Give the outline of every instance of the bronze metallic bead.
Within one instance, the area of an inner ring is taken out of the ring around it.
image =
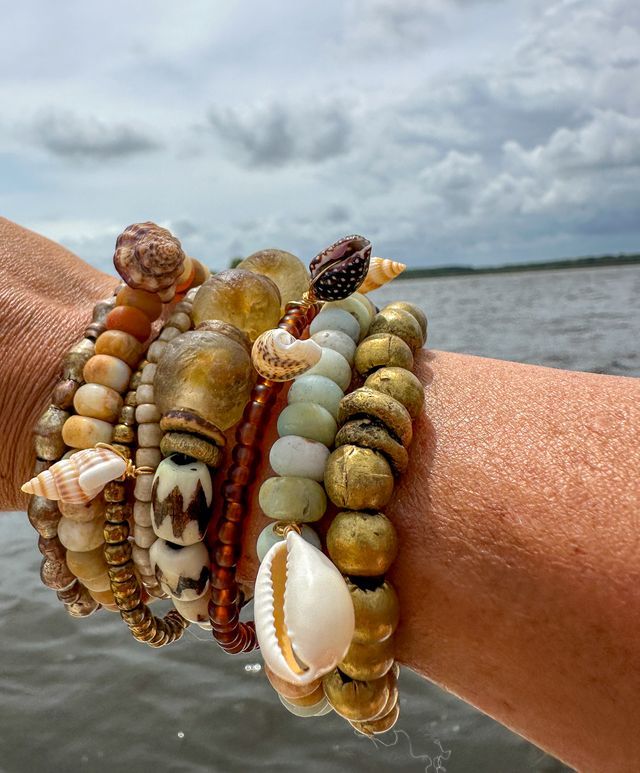
[[[133,427],[120,423],[114,426],[112,437],[113,441],[119,443],[129,445],[133,445],[136,439],[136,433]]]
[[[29,500],[27,511],[29,520],[34,529],[45,539],[49,539],[57,536],[57,528],[61,515],[56,502],[40,496],[32,496]]]
[[[95,354],[95,343],[91,340],[87,338],[81,338],[63,358],[62,379],[71,379],[81,383],[83,382],[83,375],[84,365]]]
[[[115,298],[108,298],[96,303],[93,309],[92,318],[92,323],[102,324],[106,324],[106,318],[109,313],[115,306]]]
[[[121,611],[121,617],[127,625],[134,626],[140,626],[145,625],[152,620],[152,614],[148,608],[141,604],[139,606],[131,610]]]
[[[114,450],[121,455],[126,459],[131,459],[131,450],[128,446],[121,443],[113,439],[111,444]]]
[[[164,456],[169,456],[175,453],[184,454],[198,460],[211,467],[218,467],[221,463],[224,455],[222,448],[215,444],[205,438],[183,432],[172,432],[165,433],[160,444],[160,450]]]
[[[428,325],[427,317],[420,307],[412,303],[401,301],[396,301],[387,305],[384,309],[400,309],[409,312],[416,320],[421,328],[423,339],[423,346],[427,339]]]
[[[338,668],[353,679],[365,681],[378,679],[388,673],[394,663],[394,638],[391,636],[379,642],[364,643],[353,641],[343,660],[338,664]]]
[[[131,505],[121,500],[112,501],[108,502],[105,511],[106,520],[112,523],[119,524],[128,521],[132,512]],[[112,488],[112,496],[118,496]]]
[[[352,445],[344,445],[333,451],[327,460],[324,481],[326,492],[333,503],[339,507],[356,510],[380,508],[387,504],[393,494],[394,480],[391,468],[385,458],[378,452]]]
[[[316,689],[307,695],[299,697],[291,697],[287,698],[284,696],[291,704],[302,707],[313,706],[317,704],[324,699],[324,691],[321,682],[316,688]]]
[[[383,575],[394,561],[398,550],[398,541],[395,529],[390,520],[382,513],[369,514],[361,512],[348,511],[338,513],[332,521],[326,537],[327,550],[332,561],[343,574],[365,577]]]
[[[377,421],[368,417],[363,417],[350,420],[342,426],[336,435],[334,443],[336,447],[349,444],[378,451],[383,454],[391,466],[395,474],[400,475],[405,471],[408,465],[408,452],[401,443],[394,439],[384,425]]]
[[[62,410],[54,405],[50,405],[42,415],[36,424],[34,430],[34,449],[38,458],[50,461],[58,460],[66,452],[66,446],[62,438],[62,429],[65,422],[70,414],[66,411]]]
[[[413,433],[411,418],[406,408],[399,402],[392,397],[369,387],[362,387],[344,396],[339,404],[338,417],[338,422],[340,426],[353,417],[368,416],[381,421],[407,449],[411,442]]]
[[[410,313],[401,309],[393,308],[385,308],[374,317],[369,328],[369,335],[380,333],[388,333],[396,335],[400,338],[408,345],[413,353],[422,346],[423,342],[422,331],[418,322]]]
[[[129,542],[121,542],[123,543],[112,545],[105,545],[105,558],[108,564],[113,565],[120,565],[125,563],[131,559],[132,547]]]
[[[69,615],[76,618],[81,618],[86,617],[94,613],[101,605],[92,598],[83,587],[81,595],[77,601],[65,605]]]
[[[323,677],[323,685],[326,697],[331,705],[338,714],[346,719],[353,721],[365,721],[377,716],[387,703],[390,689],[388,679],[384,677],[371,681],[364,681],[354,680],[345,675],[339,669],[335,669]]]
[[[71,379],[63,379],[58,382],[54,389],[52,399],[52,404],[58,408],[65,411],[71,408],[73,404],[73,398],[80,385],[78,382]]]
[[[126,490],[126,484],[122,481],[113,480],[109,482],[104,489],[104,499],[108,506],[107,510],[110,515],[114,515],[118,512],[118,508],[113,507],[112,505],[125,502],[127,497]],[[126,519],[129,516],[125,514],[122,520]]]
[[[129,593],[125,593],[118,595],[113,594],[117,605],[120,610],[128,610],[137,607],[141,602],[141,594],[139,589],[136,590]]]
[[[266,663],[263,666],[264,672],[272,687],[282,696],[290,700],[303,698],[315,692],[321,685],[321,679],[318,679],[308,684],[300,685],[293,684],[283,679],[272,671]]]
[[[120,423],[125,424],[129,426],[134,426],[136,422],[135,417],[135,407],[131,405],[123,405],[120,411],[119,420]]]
[[[391,729],[397,722],[399,715],[399,704],[396,702],[389,712],[378,718],[363,722],[351,722],[352,726],[359,732],[365,735],[371,736],[371,735],[384,733]]]
[[[73,603],[81,598],[83,587],[77,579],[72,585],[62,590],[57,591],[56,594],[57,598],[62,602],[66,604]]]
[[[355,628],[352,641],[360,643],[371,643],[380,642],[390,637],[398,626],[400,612],[398,597],[392,585],[386,581],[375,585],[364,582],[357,584],[347,578],[347,585],[349,589],[354,607],[355,617]]]
[[[61,562],[65,560],[66,550],[57,537],[46,538],[40,536],[37,543],[38,549],[43,556],[52,560]]]
[[[105,523],[103,531],[106,544],[116,544],[121,543],[127,540],[129,535],[129,526],[126,521],[119,523]]]
[[[425,398],[424,389],[420,381],[411,371],[397,367],[384,367],[374,372],[365,380],[365,386],[387,395],[398,401],[406,408],[412,419],[417,418],[422,410]]]
[[[357,347],[354,360],[355,369],[361,375],[367,375],[380,367],[397,366],[413,370],[413,356],[409,347],[401,338],[390,333],[377,333],[364,339]]]
[[[41,580],[46,587],[55,590],[62,590],[72,584],[76,578],[70,571],[64,561],[48,558],[44,558],[41,564],[40,574]]]
[[[108,566],[108,574],[111,581],[115,583],[121,583],[126,581],[130,578],[135,577],[135,568],[132,560],[118,566]]]
[[[137,406],[137,400],[136,389],[132,389],[125,394],[124,401],[124,405],[129,406]]]

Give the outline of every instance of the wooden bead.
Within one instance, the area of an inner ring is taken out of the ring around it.
[[[328,460],[325,472],[325,487],[327,495],[338,507],[356,510],[380,508],[387,504],[393,493],[394,480],[392,471],[386,459],[378,452],[351,445],[344,445],[333,451]]]
[[[141,290],[133,289],[127,286],[120,291],[116,298],[116,305],[134,307],[144,313],[151,323],[159,318],[162,313],[163,305],[157,294]]]
[[[355,369],[361,375],[368,375],[379,367],[394,366],[401,367],[409,370],[413,370],[413,356],[410,348],[401,338],[390,333],[379,333],[369,336],[362,341],[357,348],[354,360]]]
[[[108,315],[106,319],[106,326],[107,330],[121,330],[135,337],[138,341],[143,342],[147,340],[151,332],[151,323],[147,315],[141,310],[133,306],[117,306]]]
[[[74,406],[77,413],[81,415],[94,418],[113,423],[118,418],[123,402],[119,393],[111,388],[100,384],[92,383],[86,383],[77,390],[74,399]]]
[[[129,383],[132,373],[131,369],[127,364],[117,357],[107,354],[96,354],[90,358],[84,366],[83,377],[85,382],[92,383],[101,384],[114,390],[119,393],[125,392]]]
[[[382,513],[368,513],[353,511],[337,513],[330,526],[326,538],[327,550],[331,559],[343,574],[364,577],[370,576],[375,577],[383,575],[389,568],[395,559],[398,549],[398,540],[395,528],[389,519]]]
[[[121,330],[106,330],[97,340],[95,344],[95,354],[106,354],[116,357],[124,362],[132,368],[136,366],[142,355],[143,350],[142,345],[135,337]]]
[[[66,445],[72,448],[81,449],[93,448],[98,443],[110,443],[112,438],[112,425],[102,420],[78,415],[73,415],[68,418],[62,430],[62,436]]]

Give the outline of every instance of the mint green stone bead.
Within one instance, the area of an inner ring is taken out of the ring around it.
[[[332,447],[337,431],[337,424],[330,412],[319,404],[310,402],[298,402],[286,406],[279,416],[277,423],[278,436],[294,435],[318,441],[328,447]]]
[[[269,549],[276,543],[281,541],[285,538],[274,530],[278,527],[278,523],[272,523],[267,525],[260,533],[256,542],[256,550],[259,561],[262,561]],[[301,535],[304,539],[315,547],[321,550],[321,542],[319,537],[312,527],[303,524],[301,528]]]
[[[288,404],[303,402],[309,402],[318,404],[325,408],[337,420],[339,403],[344,395],[343,390],[333,381],[325,376],[313,374],[304,374],[295,380],[291,386],[288,395]]]
[[[307,478],[289,477],[273,477],[264,481],[259,492],[259,505],[266,516],[278,521],[307,522],[313,522],[319,520],[326,510],[327,500],[323,487],[317,482]]]
[[[325,376],[333,381],[344,391],[346,391],[351,381],[352,375],[351,368],[348,362],[344,356],[338,352],[330,348],[323,348],[320,361],[310,369],[304,375],[320,375]]]

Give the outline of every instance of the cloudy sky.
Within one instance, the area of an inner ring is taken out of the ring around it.
[[[338,237],[355,231],[371,238],[375,253],[415,265],[490,264],[609,252],[640,251],[640,4],[635,0],[240,0],[145,1],[97,3],[0,0],[0,214],[63,242],[84,257],[107,268],[117,233],[131,222],[150,219],[172,228],[190,253],[217,267],[263,247],[280,246],[308,259]]]

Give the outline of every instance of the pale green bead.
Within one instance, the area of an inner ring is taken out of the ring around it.
[[[259,504],[264,514],[274,520],[300,522],[313,522],[319,520],[323,515],[326,509],[327,501],[323,487],[315,481],[306,478],[290,477],[273,477],[264,481],[259,492]]]
[[[346,391],[351,381],[352,375],[351,368],[348,362],[342,354],[330,348],[323,348],[320,361],[303,375],[320,375],[325,376],[333,381],[344,391]]]
[[[310,336],[323,330],[339,330],[347,334],[357,343],[360,337],[360,326],[357,320],[348,311],[338,308],[328,308],[327,304],[320,313],[314,318],[309,327]]]
[[[372,318],[368,306],[362,301],[352,295],[345,299],[328,303],[323,308],[323,312],[332,309],[341,309],[348,312],[355,318],[359,325],[360,331],[359,339],[362,340],[367,334]]]
[[[277,422],[278,436],[295,435],[318,441],[329,447],[333,444],[337,430],[336,421],[327,409],[315,403],[305,402],[289,404],[280,414]]]
[[[288,404],[303,402],[312,402],[320,405],[330,412],[337,421],[339,403],[344,395],[343,390],[333,381],[325,376],[304,374],[295,380],[291,386],[288,395]]]
[[[263,560],[265,555],[272,546],[278,542],[282,541],[284,537],[273,530],[278,526],[275,522],[267,525],[260,533],[256,542],[256,550],[259,561]],[[320,539],[315,531],[309,526],[303,525],[301,529],[301,536],[308,542],[320,550],[321,546]]]

